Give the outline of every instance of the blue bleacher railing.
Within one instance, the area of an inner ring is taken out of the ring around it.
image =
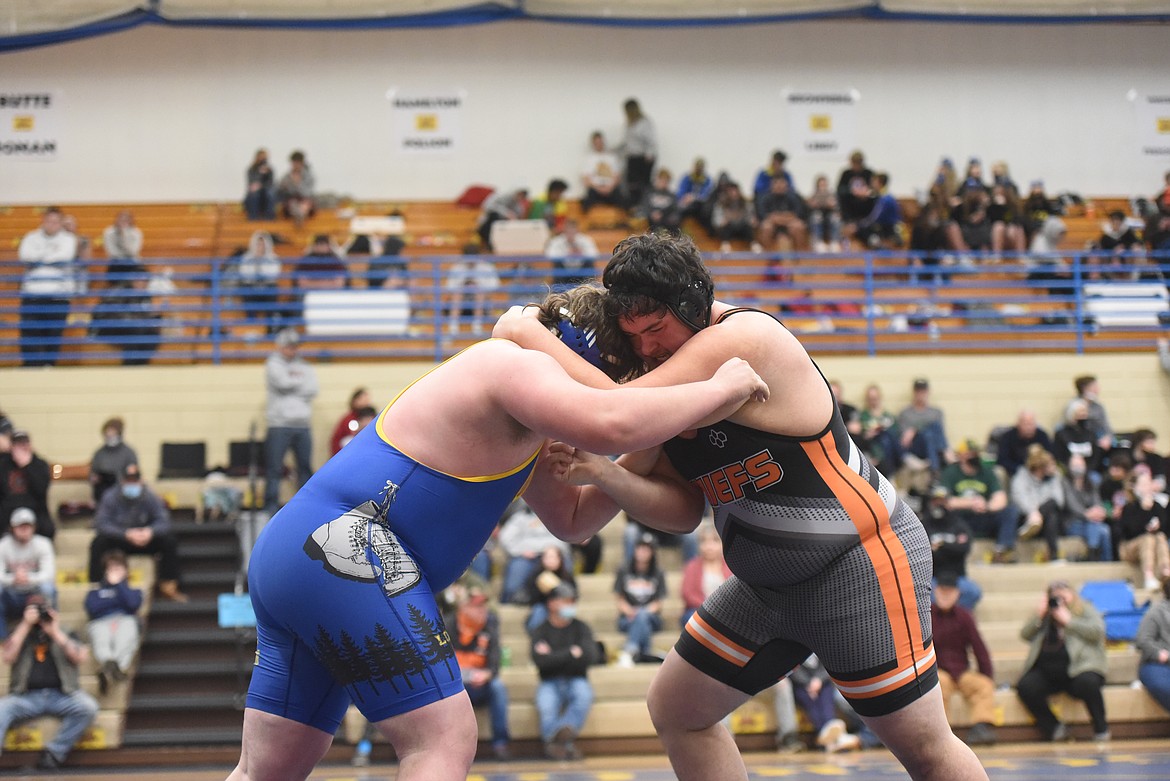
[[[351,264],[341,288],[307,291],[306,286],[338,280],[326,273],[294,273],[295,261],[285,258],[279,280],[244,281],[233,259],[149,259],[136,272],[104,273],[104,262],[90,264],[86,284],[61,307],[43,299],[21,295],[22,263],[0,260],[0,367],[56,361],[63,364],[220,363],[260,360],[272,351],[271,335],[283,326],[304,330],[304,353],[320,360],[395,358],[439,361],[488,333],[495,318],[511,304],[538,301],[549,288],[567,280],[543,257],[413,256],[398,288],[368,288],[365,266]],[[713,253],[704,257],[715,278],[718,298],[775,313],[817,353],[881,355],[949,351],[1044,351],[1071,352],[1150,349],[1170,323],[1170,252],[1116,255],[1088,252],[994,257],[875,251],[842,255]],[[490,262],[500,279],[499,285],[448,287],[456,264]]]

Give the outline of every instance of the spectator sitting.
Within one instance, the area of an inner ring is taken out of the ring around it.
[[[269,331],[277,330],[280,314],[276,306],[279,296],[277,288],[282,271],[282,262],[275,250],[275,243],[272,235],[265,231],[256,231],[250,236],[248,247],[239,258],[237,265],[238,281],[246,315],[250,320],[267,322]]]
[[[30,435],[27,431],[16,429],[11,432],[9,452],[0,454],[0,534],[6,532],[11,513],[18,507],[29,507],[36,515],[36,533],[50,539],[55,537],[55,523],[49,511],[48,495],[51,479],[50,465],[34,452]]]
[[[506,191],[494,193],[485,200],[476,227],[476,232],[482,245],[489,252],[494,252],[491,240],[491,228],[494,223],[501,220],[512,220],[523,219],[528,213],[529,205],[527,187],[519,186]]]
[[[1015,426],[1007,429],[998,437],[996,451],[996,461],[1004,470],[1009,479],[1023,466],[1029,447],[1033,444],[1037,444],[1052,453],[1053,448],[1051,440],[1047,432],[1038,426],[1035,412],[1029,409],[1023,409],[1019,412]]]
[[[10,531],[0,539],[0,607],[3,611],[3,620],[8,622],[21,617],[30,599],[35,595],[41,595],[48,605],[55,606],[57,601],[55,556],[52,541],[35,533],[36,517],[32,510],[21,506],[12,512],[10,520]]]
[[[481,248],[472,242],[463,247],[463,254],[466,260],[453,264],[443,285],[451,297],[448,313],[447,329],[450,334],[458,333],[464,315],[471,314],[471,329],[476,335],[483,332],[488,311],[487,307],[488,295],[500,287],[500,277],[492,258],[481,255]],[[472,307],[465,307],[465,295],[471,295]]]
[[[1056,430],[1052,448],[1053,454],[1058,462],[1067,466],[1070,456],[1074,454],[1081,455],[1085,460],[1089,471],[1095,475],[1100,475],[1105,455],[1091,427],[1087,402],[1078,398],[1070,404],[1066,411],[1065,425]]]
[[[101,500],[103,494],[110,488],[116,485],[126,466],[132,463],[138,463],[137,453],[124,441],[124,421],[119,417],[113,417],[103,423],[101,429],[103,443],[92,456],[89,467],[89,480],[95,505]]]
[[[965,609],[973,611],[982,597],[982,588],[967,576],[967,559],[970,553],[972,538],[970,527],[955,511],[949,511],[946,506],[949,496],[945,485],[933,485],[922,518],[923,527],[930,539],[934,572],[936,580],[946,576],[951,579],[960,592],[959,602]]]
[[[957,689],[968,706],[973,724],[965,741],[971,745],[990,745],[996,742],[994,725],[995,715],[995,684],[991,657],[971,611],[961,604],[960,589],[954,572],[939,572],[934,591],[931,609],[934,645],[938,661],[938,671],[944,706],[950,722],[950,701]],[[973,653],[978,669],[971,670],[969,659]]]
[[[947,235],[947,223],[938,205],[928,202],[923,205],[911,228],[910,243],[910,250],[917,253],[910,261],[915,265],[933,269],[941,263],[943,254],[949,247]],[[944,281],[942,275],[936,275],[936,281]]]
[[[1038,445],[1033,445],[1030,449],[1025,465],[1011,480],[1011,500],[1022,516],[1023,522],[1018,531],[1019,539],[1029,539],[1043,533],[1047,548],[1047,561],[1062,560],[1060,550],[1060,538],[1074,520],[1078,520],[1077,507],[1059,472],[1054,457]]]
[[[136,614],[144,602],[141,589],[131,588],[128,581],[129,571],[125,552],[115,549],[106,552],[102,557],[103,575],[99,583],[87,593],[84,605],[88,620],[87,630],[95,660],[99,666],[99,687],[102,694],[107,693],[110,681],[125,681],[139,644],[140,634],[139,620]]]
[[[846,723],[836,716],[835,688],[828,673],[815,654],[810,654],[790,675],[795,699],[802,709],[817,734],[816,743],[826,751],[832,753],[860,748],[860,739],[846,732]]]
[[[20,287],[20,332],[21,348],[24,354],[23,365],[55,365],[58,359],[61,339],[72,298],[78,292],[77,237],[64,229],[62,213],[55,206],[44,211],[40,227],[26,234],[19,243],[18,256],[25,268]]]
[[[532,573],[539,567],[539,558],[544,550],[551,546],[562,547],[562,560],[568,557],[566,545],[552,534],[522,499],[517,499],[504,513],[499,533],[499,543],[507,557],[499,599],[503,603],[521,603],[525,600],[524,587]]]
[[[876,196],[872,190],[873,173],[866,165],[863,151],[857,150],[851,154],[849,166],[842,171],[837,182],[836,193],[843,223],[849,224],[851,232],[857,222],[871,213]]]
[[[865,389],[864,404],[858,415],[860,430],[858,443],[865,456],[884,474],[893,475],[901,466],[902,460],[900,439],[897,434],[897,418],[884,407],[881,389],[875,384],[871,384]]]
[[[564,200],[564,195],[568,188],[568,183],[560,179],[553,179],[548,184],[545,197],[532,200],[527,213],[528,219],[540,219],[545,221],[552,233],[557,233],[562,230],[568,214],[568,203]]]
[[[943,464],[953,462],[955,458],[949,446],[945,432],[944,414],[941,409],[930,405],[930,385],[925,378],[913,380],[911,404],[899,412],[897,422],[903,459],[910,455],[919,459],[936,475],[940,472]]]
[[[553,290],[561,286],[571,287],[595,278],[594,261],[600,254],[597,246],[591,236],[579,230],[579,224],[574,218],[565,219],[562,231],[558,234],[550,237],[544,253],[553,263]]]
[[[1013,561],[1019,511],[1008,504],[1007,493],[993,467],[982,460],[979,446],[974,440],[966,439],[956,449],[957,461],[943,468],[939,480],[947,491],[946,509],[964,523],[976,536],[996,540],[992,562],[1001,563]],[[965,602],[964,606],[973,611],[975,604]]]
[[[10,666],[10,694],[0,699],[0,735],[4,735],[13,723],[46,715],[61,718],[61,727],[45,747],[37,763],[38,770],[57,770],[64,765],[72,749],[96,716],[99,706],[95,699],[80,687],[80,666],[88,658],[88,649],[77,637],[62,627],[57,613],[38,595],[33,595],[24,610],[23,616],[3,646],[3,662]]]
[[[766,251],[792,251],[806,248],[808,236],[807,223],[807,208],[803,200],[791,187],[789,179],[785,176],[776,175],[771,179],[770,190],[758,200],[756,209],[759,220],[757,231],[757,241]]]
[[[653,187],[646,190],[638,211],[647,221],[647,231],[654,233],[664,232],[678,236],[681,222],[681,215],[676,194],[671,187],[671,173],[668,169],[660,168],[655,175]]]
[[[1125,265],[1132,262],[1126,260],[1123,256],[1127,253],[1144,250],[1144,246],[1136,231],[1128,223],[1126,215],[1122,210],[1111,210],[1108,215],[1108,220],[1102,226],[1102,232],[1098,239],[1090,245],[1090,249],[1113,254],[1113,258],[1095,261],[1114,265]]]
[[[694,160],[691,170],[684,174],[680,179],[676,194],[677,204],[680,214],[680,220],[691,218],[697,219],[704,228],[710,228],[709,222],[704,219],[703,212],[703,206],[714,191],[714,181],[706,171],[704,158],[699,157]]]
[[[1024,664],[1025,673],[1017,684],[1017,695],[1034,718],[1043,738],[1055,742],[1067,740],[1069,736],[1067,725],[1059,721],[1047,702],[1051,695],[1063,691],[1084,702],[1089,714],[1095,739],[1102,743],[1110,738],[1102,692],[1107,669],[1104,620],[1092,605],[1081,599],[1066,581],[1058,580],[1050,584],[1035,612],[1024,624],[1020,637],[1030,645]]]
[[[161,499],[143,483],[138,465],[130,464],[122,471],[119,489],[107,491],[98,506],[95,516],[96,534],[90,546],[89,575],[90,582],[99,583],[104,575],[103,556],[108,551],[117,549],[129,554],[160,554],[158,593],[171,601],[186,602],[187,596],[179,591],[180,565],[177,539],[172,531],[169,512]]]
[[[961,253],[976,252],[986,252],[992,250],[992,225],[988,215],[989,196],[985,190],[975,187],[967,189],[960,203],[952,213],[952,220],[947,226],[948,243],[951,249]]]
[[[813,251],[818,253],[831,252],[840,252],[842,248],[842,218],[837,194],[830,190],[827,176],[819,174],[814,181],[814,189],[806,201],[809,212],[809,230]]]
[[[115,283],[119,281],[118,275],[134,273],[143,270],[140,258],[143,245],[143,232],[136,226],[132,212],[128,210],[122,210],[117,213],[113,224],[105,228],[103,234],[103,245],[108,262],[107,273]]]
[[[546,622],[536,628],[532,634],[531,656],[540,676],[535,698],[545,756],[554,759],[578,759],[582,756],[575,742],[592,707],[594,692],[587,676],[588,667],[598,661],[598,648],[590,627],[577,617],[577,600],[575,588],[563,583],[551,594],[548,602],[549,616]]]
[[[340,249],[328,234],[316,234],[313,239],[304,256],[296,262],[293,273],[297,287],[303,290],[330,289],[340,289],[347,286],[347,271]]]
[[[615,579],[614,590],[618,611],[617,628],[625,634],[625,643],[618,657],[618,666],[629,667],[649,654],[652,646],[653,633],[662,628],[661,607],[666,594],[665,577],[656,560],[657,540],[653,534],[646,533],[638,541],[634,548],[632,559],[618,571]]]
[[[335,455],[361,429],[358,420],[359,411],[372,406],[368,388],[360,387],[354,390],[349,401],[349,406],[347,411],[334,427],[330,440],[330,454]]]
[[[753,184],[753,200],[756,207],[757,215],[762,221],[764,214],[762,210],[763,202],[769,194],[773,191],[772,184],[775,179],[782,178],[788,180],[787,192],[796,193],[795,183],[790,173],[785,167],[787,156],[782,150],[776,150],[772,153],[769,164],[758,172]]]
[[[1114,561],[1113,531],[1108,521],[1108,511],[1101,500],[1095,479],[1089,474],[1083,457],[1073,454],[1069,460],[1067,477],[1064,486],[1069,492],[1070,503],[1075,509],[1072,519],[1066,527],[1066,533],[1083,538],[1088,548],[1087,561]]]
[[[1027,239],[1022,223],[1023,215],[1018,196],[1014,187],[998,182],[992,185],[987,210],[988,219],[991,223],[991,251],[997,255],[1005,251],[1020,254],[1027,248]]]
[[[1046,194],[1043,180],[1034,180],[1030,182],[1028,194],[1024,200],[1022,208],[1023,216],[1023,225],[1029,245],[1039,233],[1049,218],[1056,216],[1060,213],[1060,209]]]
[[[1170,579],[1170,549],[1165,531],[1170,525],[1170,511],[1167,507],[1167,496],[1156,491],[1149,469],[1143,466],[1135,468],[1127,486],[1128,497],[1120,515],[1120,546],[1119,551],[1121,560],[1138,565],[1142,572],[1144,588],[1148,590],[1160,589],[1161,583]]]
[[[526,632],[530,633],[548,618],[547,602],[550,594],[564,582],[576,588],[576,581],[562,545],[550,545],[541,552],[538,565],[533,569],[523,588],[522,594],[531,608],[525,623]]]
[[[625,209],[627,202],[622,190],[620,177],[621,165],[617,155],[606,149],[604,135],[599,131],[595,131],[590,138],[590,151],[587,155],[582,169],[581,180],[585,190],[585,194],[581,201],[581,211],[587,215],[594,205],[601,203]]]
[[[1155,432],[1147,428],[1140,428],[1132,432],[1128,438],[1128,447],[1123,448],[1119,447],[1111,450],[1110,459],[1122,452],[1128,453],[1135,466],[1144,465],[1149,468],[1156,490],[1163,492],[1166,488],[1166,478],[1167,466],[1170,461],[1158,452],[1157,437]]]
[[[315,177],[302,151],[296,150],[290,156],[290,169],[281,179],[277,189],[278,197],[284,216],[293,220],[299,229],[305,220],[313,216],[316,208],[314,197]]]
[[[500,677],[500,633],[498,616],[489,603],[488,594],[482,585],[469,585],[465,597],[456,604],[454,614],[445,619],[446,625],[452,628],[451,641],[467,693],[474,707],[486,703],[490,712],[492,749],[496,759],[507,759],[509,755],[508,689]]]
[[[871,212],[857,222],[854,237],[864,245],[873,248],[882,246],[893,247],[902,246],[902,232],[903,228],[901,207],[898,201],[888,190],[889,174],[879,173],[874,176],[874,189],[876,198]]]
[[[717,190],[711,214],[711,229],[713,236],[721,242],[720,252],[731,252],[731,241],[736,240],[751,243],[752,252],[761,252],[762,248],[755,240],[757,221],[752,208],[744,197],[738,184],[733,181],[728,181]]]
[[[275,220],[276,196],[275,175],[268,161],[268,154],[266,149],[261,148],[256,151],[252,162],[246,172],[246,192],[243,204],[248,220]]]
[[[1165,711],[1170,712],[1170,578],[1162,583],[1163,599],[1153,604],[1142,618],[1138,628],[1135,644],[1141,655],[1140,659],[1138,677],[1148,693]]]
[[[731,576],[731,572],[724,558],[721,538],[713,525],[703,524],[698,529],[699,554],[683,566],[681,589],[684,607],[679,625],[685,626],[698,607],[721,585]]]
[[[408,287],[409,271],[407,259],[401,255],[407,245],[401,236],[376,234],[371,236],[354,235],[342,254],[345,258],[357,254],[364,254],[369,256],[366,278],[368,288],[400,289]],[[401,217],[401,212],[394,211],[388,216]]]

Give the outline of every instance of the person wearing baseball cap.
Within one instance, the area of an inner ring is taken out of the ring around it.
[[[55,556],[52,541],[36,533],[37,516],[29,507],[17,507],[9,516],[10,532],[0,539],[0,602],[5,620],[10,621],[20,618],[30,597],[35,594],[42,594],[50,604],[56,604],[55,571]]]

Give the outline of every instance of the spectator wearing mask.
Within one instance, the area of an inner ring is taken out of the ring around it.
[[[498,617],[489,602],[488,594],[482,585],[470,585],[465,596],[456,607],[454,615],[446,622],[449,627],[453,627],[452,642],[467,693],[473,705],[487,704],[490,713],[492,749],[496,759],[505,759],[509,757],[508,690],[500,676],[500,634]]]
[[[28,507],[36,514],[36,533],[50,539],[55,537],[55,523],[49,511],[48,495],[51,479],[50,465],[34,451],[28,431],[17,429],[11,432],[9,453],[0,453],[0,523],[4,524],[0,532],[7,531],[7,524],[13,510],[19,507]]]
[[[28,602],[35,595],[40,594],[48,605],[56,605],[57,597],[55,581],[56,575],[55,556],[52,541],[35,533],[36,517],[32,510],[22,507],[11,512],[10,531],[0,539],[0,606],[3,610],[3,618],[7,622],[21,617]]]
[[[979,537],[993,538],[996,542],[992,560],[998,563],[1010,561],[1014,558],[1018,511],[1009,505],[1007,494],[992,466],[983,461],[979,444],[967,438],[955,450],[957,461],[944,467],[938,479],[948,491],[946,506],[948,511],[957,516]],[[969,609],[974,609],[974,604],[964,604]]]
[[[945,486],[937,484],[932,486],[922,519],[924,528],[930,539],[934,572],[936,580],[946,575],[959,590],[959,605],[972,612],[982,597],[982,589],[976,582],[967,577],[967,559],[970,553],[972,538],[971,529],[960,514],[947,508],[949,494]]]
[[[137,613],[143,602],[143,592],[139,589],[131,588],[128,581],[129,571],[125,553],[115,548],[102,555],[103,575],[100,582],[86,594],[84,605],[88,620],[87,630],[95,659],[99,666],[99,688],[104,696],[111,681],[125,681],[139,644],[140,628]]]
[[[60,624],[58,614],[38,595],[29,600],[21,620],[2,647],[3,662],[10,666],[10,694],[0,699],[0,735],[6,734],[11,724],[47,715],[61,718],[61,727],[45,747],[37,763],[37,769],[52,771],[63,767],[74,746],[92,722],[99,709],[98,702],[80,687],[80,666],[88,657],[88,648]]]
[[[95,504],[99,502],[106,490],[118,484],[118,477],[129,464],[138,464],[137,454],[123,439],[125,425],[121,417],[113,417],[103,423],[101,429],[103,444],[94,452],[90,463],[89,478]]]
[[[177,539],[171,529],[170,515],[162,499],[144,484],[137,464],[130,464],[123,470],[119,489],[106,492],[96,510],[95,519],[96,534],[90,546],[89,567],[90,582],[99,583],[104,575],[103,557],[107,551],[118,549],[130,555],[159,554],[159,594],[172,601],[185,602],[188,597],[179,591],[180,565]]]
[[[594,692],[587,676],[588,667],[598,661],[597,645],[590,627],[578,618],[576,589],[563,583],[550,596],[548,602],[549,618],[532,632],[531,657],[538,671],[540,678],[535,697],[545,755],[552,759],[580,759],[582,755],[575,742],[592,707]]]

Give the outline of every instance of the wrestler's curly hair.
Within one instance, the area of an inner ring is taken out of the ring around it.
[[[538,320],[546,327],[554,327],[563,319],[562,308],[569,312],[573,323],[580,328],[594,330],[598,347],[605,361],[604,372],[617,383],[626,382],[646,372],[644,364],[634,351],[618,326],[616,318],[608,317],[605,303],[606,291],[596,284],[585,284],[566,290],[549,293],[539,306]]]
[[[703,263],[698,249],[690,237],[648,233],[628,237],[617,245],[603,273],[602,282],[608,293],[606,301],[608,314],[614,319],[642,316],[669,310],[697,331],[708,324],[714,287],[709,271]]]

